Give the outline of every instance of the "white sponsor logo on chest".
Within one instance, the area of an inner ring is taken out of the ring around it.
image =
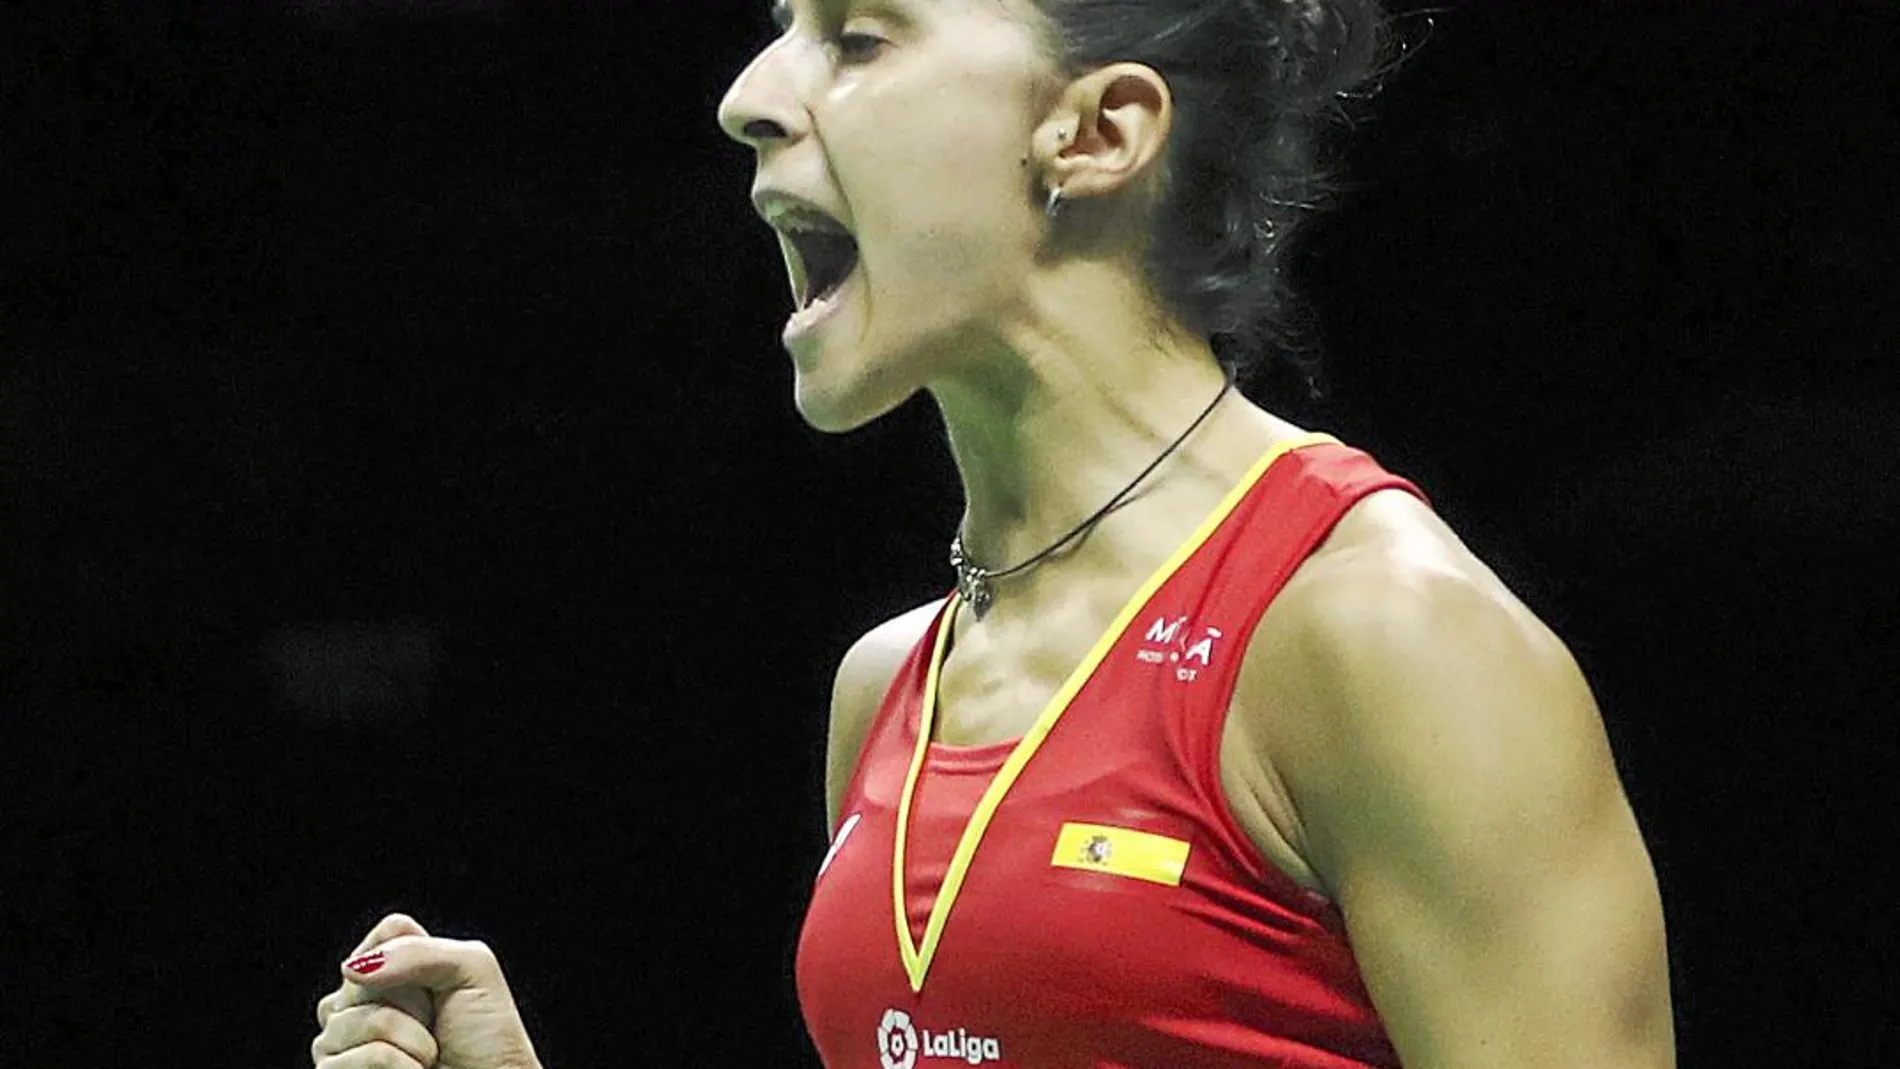
[[[914,1069],[920,1060],[952,1059],[974,1066],[1002,1060],[1000,1041],[996,1038],[973,1035],[962,1027],[941,1033],[919,1028],[909,1014],[902,1010],[888,1009],[883,1016],[878,1032],[878,1048],[883,1069]]]
[[[1224,636],[1218,627],[1195,627],[1188,617],[1161,616],[1147,630],[1135,658],[1140,662],[1153,665],[1171,665],[1179,682],[1195,682],[1203,670],[1211,668],[1218,644]]]

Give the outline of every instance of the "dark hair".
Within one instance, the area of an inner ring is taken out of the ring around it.
[[[1256,374],[1270,355],[1277,355],[1297,373],[1310,400],[1323,396],[1322,359],[1316,345],[1303,344],[1285,258],[1309,217],[1333,204],[1342,185],[1327,151],[1329,134],[1353,121],[1352,106],[1371,98],[1388,63],[1389,22],[1378,0],[1032,0],[1045,20],[1056,62],[1070,76],[1116,62],[1145,63],[1166,78],[1173,94],[1176,120],[1165,157],[1166,185],[1156,209],[1148,258],[1149,279],[1167,309],[1191,330],[1210,337],[1219,361],[1244,381]]]

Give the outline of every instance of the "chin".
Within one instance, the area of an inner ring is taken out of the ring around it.
[[[794,403],[801,417],[807,425],[824,434],[844,434],[858,429],[874,421],[895,407],[864,404],[849,396],[838,396],[826,391],[810,389],[807,383],[800,381],[794,389]]]
[[[899,387],[894,383],[878,383],[873,379],[855,378],[844,381],[826,381],[824,377],[799,371],[795,373],[793,390],[795,407],[806,424],[824,434],[843,434],[859,429],[901,406],[916,390]]]
[[[796,408],[806,424],[815,430],[825,434],[840,435],[859,429],[877,418],[877,413],[862,413],[810,400],[800,394],[795,401]]]

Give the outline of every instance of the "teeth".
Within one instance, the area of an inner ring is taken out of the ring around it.
[[[837,288],[857,266],[858,247],[847,230],[807,228],[780,231],[782,251],[787,264],[796,308],[808,307],[820,297],[819,287]]]
[[[819,213],[799,210],[786,213],[773,219],[772,225],[786,232],[850,233],[839,221]]]
[[[820,211],[800,206],[783,206],[769,212],[765,219],[776,231],[787,268],[794,306],[800,309],[811,307],[816,300],[813,257],[818,258],[817,273],[823,273],[825,264],[833,264],[833,249],[818,242],[842,240],[850,243],[855,251],[856,242],[849,229],[836,219]]]
[[[840,297],[839,291],[835,290],[823,298],[815,299],[799,308],[793,313],[791,322],[795,329],[807,329],[826,314],[831,307]]]

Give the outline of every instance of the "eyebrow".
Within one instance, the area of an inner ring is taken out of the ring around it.
[[[773,0],[769,5],[769,16],[772,23],[781,33],[789,32],[795,18],[791,0]],[[825,9],[842,6],[844,0],[814,0],[818,7]]]

